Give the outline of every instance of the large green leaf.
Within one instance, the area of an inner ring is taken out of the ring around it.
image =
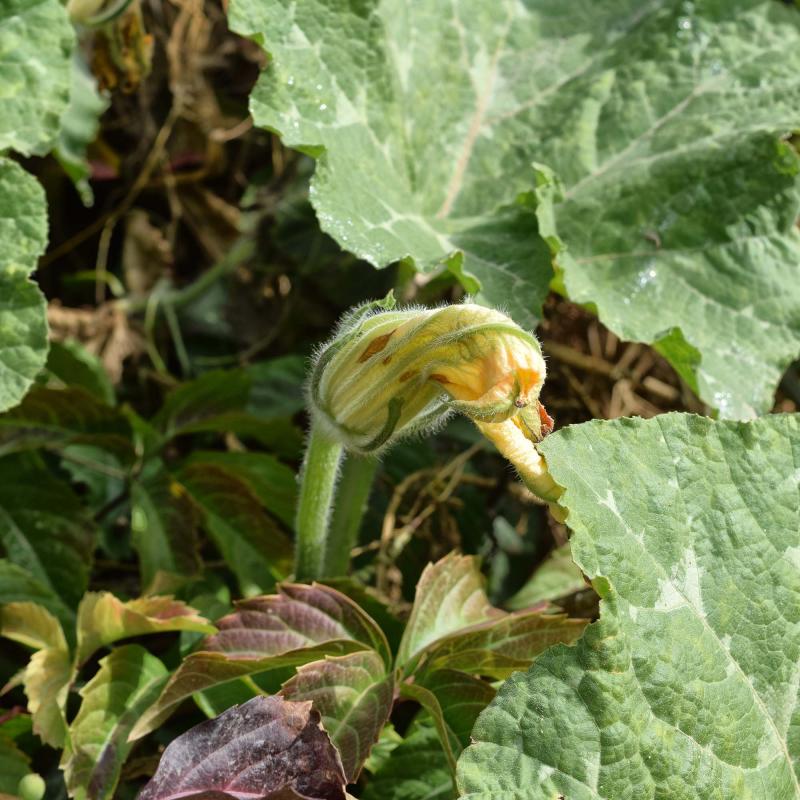
[[[123,765],[132,746],[126,738],[141,712],[155,700],[168,674],[167,670],[160,660],[138,645],[128,645],[116,649],[100,661],[100,668],[92,679],[81,690],[82,702],[79,710],[69,729],[69,743],[63,754],[62,763],[70,796],[78,800],[105,800],[112,797]]]
[[[772,416],[750,423],[724,423],[674,413],[649,420],[598,421],[561,430],[541,445],[556,480],[564,487],[574,558],[604,598],[600,619],[574,648],[557,646],[540,657],[528,673],[515,675],[504,686],[472,731],[475,744],[464,752],[459,764],[460,788],[466,798],[549,800],[560,793],[571,800],[681,799],[695,798],[771,800],[800,797],[797,758],[800,753],[798,687],[800,672],[800,415]]]
[[[15,163],[0,155],[0,412],[16,405],[30,386],[35,376],[45,364],[47,353],[47,329],[44,297],[38,287],[28,278],[47,243],[47,222],[44,192],[36,180]]]
[[[68,103],[70,88],[69,63],[75,37],[65,9],[59,0],[5,0],[0,7],[0,95],[4,114],[0,118],[0,152],[10,148],[26,155],[41,155],[49,151],[58,131],[61,117]]]
[[[522,194],[533,189],[532,157],[524,150],[531,138],[489,125],[484,138],[481,127],[515,100],[519,42],[505,46],[509,29],[532,46],[536,35],[513,19],[515,4],[461,3],[462,8],[436,0],[412,5],[396,2],[294,4],[280,0],[238,0],[231,5],[231,25],[238,32],[261,39],[273,58],[252,97],[251,108],[257,124],[279,131],[286,144],[320,156],[310,195],[323,228],[346,248],[379,267],[409,256],[421,270],[445,264],[469,276],[467,283],[489,302],[506,307],[522,325],[535,322],[552,273],[546,246],[538,236],[533,206]],[[494,91],[502,96],[499,102],[492,100]]]
[[[26,155],[47,153],[56,137],[61,116],[68,103],[70,84],[68,64],[74,41],[74,33],[63,5],[57,0],[6,0],[0,7],[0,100],[4,112],[0,116],[0,412],[18,403],[45,362],[47,351],[47,329],[44,297],[29,277],[47,243],[46,203],[43,190],[19,165],[1,156],[9,148]]]
[[[321,224],[343,246],[380,267],[409,255],[422,269],[445,263],[476,278],[487,301],[506,307],[524,325],[536,315],[551,273],[550,257],[564,273],[558,281],[574,300],[595,304],[603,321],[624,338],[655,343],[704,399],[728,416],[749,416],[768,407],[781,370],[800,350],[800,292],[794,271],[800,254],[800,236],[794,226],[800,202],[797,153],[781,139],[800,124],[800,15],[773,0],[610,0],[599,2],[443,0],[291,3],[286,0],[233,0],[231,26],[261,42],[273,57],[251,99],[255,123],[278,131],[287,144],[320,157],[310,194]],[[536,190],[541,237],[520,195]],[[548,167],[563,179],[562,199]]]

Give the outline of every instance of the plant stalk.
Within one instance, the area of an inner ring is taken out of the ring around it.
[[[302,471],[296,523],[295,580],[309,581],[332,576],[328,562],[329,552],[329,528],[339,466],[343,453],[343,445],[328,437],[312,420]]]
[[[349,567],[351,550],[358,544],[358,536],[378,466],[378,459],[367,456],[351,455],[345,458],[338,487],[326,544],[326,566],[329,571],[327,577],[339,577],[347,574]]]

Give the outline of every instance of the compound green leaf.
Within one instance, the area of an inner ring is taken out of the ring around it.
[[[68,608],[60,598],[51,589],[40,582],[28,571],[7,559],[0,557],[0,606],[9,603],[16,603],[21,602],[41,605],[58,618],[62,625],[73,626],[75,620],[74,611]]]
[[[415,700],[429,713],[439,736],[441,746],[451,772],[455,773],[457,757],[469,741],[469,736],[478,715],[494,697],[495,691],[487,682],[466,673],[448,669],[432,669],[416,672],[412,680],[402,683],[399,688],[401,696]]]
[[[800,257],[798,154],[785,140],[800,124],[800,15],[774,0],[615,0],[577,3],[456,0],[291,3],[286,0],[233,0],[231,26],[261,42],[273,57],[250,101],[256,124],[278,131],[287,144],[319,157],[310,195],[322,225],[344,247],[379,266],[410,256],[424,270],[444,263],[464,277],[467,286],[526,325],[537,314],[555,262],[558,285],[576,301],[594,304],[604,322],[622,337],[655,344],[701,397],[727,417],[749,417],[768,408],[780,373],[800,349],[800,292],[794,269]]]
[[[138,553],[142,585],[147,588],[156,585],[179,585],[182,580],[198,576],[201,571],[198,536],[199,514],[186,489],[160,466],[156,471],[132,482],[131,487],[131,530],[133,544]]]
[[[414,604],[397,655],[397,665],[403,665],[433,642],[468,626],[503,616],[503,612],[491,606],[485,588],[485,580],[481,574],[475,558],[451,553],[437,562],[426,566],[417,584]]]
[[[59,0],[5,0],[0,7],[0,80],[3,114],[0,120],[0,152],[11,149],[27,155],[42,155],[49,151],[58,132],[61,116],[67,106],[70,90],[70,75],[69,64],[75,37],[65,9]]]
[[[47,218],[44,192],[36,180],[17,164],[0,155],[0,412],[10,408],[20,401],[45,363],[47,354],[47,330],[45,297],[29,277],[46,245],[47,239]],[[0,60],[2,60],[2,35],[0,35]],[[4,13],[0,9],[0,22]]]
[[[43,585],[51,589],[71,608],[75,608],[87,587],[94,548],[94,524],[78,498],[67,483],[57,479],[39,462],[15,457],[0,460],[0,553],[26,570]]]
[[[179,478],[201,511],[204,519],[204,526],[238,580],[242,595],[252,595],[271,589],[277,579],[289,577],[292,561],[292,543],[275,521],[265,513],[251,483],[246,482],[226,467],[199,462],[190,464],[181,471]]]
[[[600,618],[573,648],[558,646],[539,657],[529,672],[513,675],[478,721],[472,734],[475,744],[463,752],[459,765],[459,786],[469,800],[549,800],[560,794],[573,800],[688,800],[694,798],[772,800],[800,797],[798,770],[800,707],[797,688],[800,675],[800,472],[800,415],[772,416],[749,423],[724,423],[690,415],[672,414],[646,420],[597,421],[564,429],[540,444],[555,479],[563,486],[574,558],[604,599]]]
[[[26,397],[20,406],[0,416],[0,455],[36,448],[61,449],[77,444],[91,445],[108,451],[122,462],[133,458],[133,451],[130,426],[122,412],[107,405],[85,390],[77,387],[65,389],[55,389],[36,386]]]
[[[546,609],[532,609],[511,614],[491,606],[485,588],[485,580],[474,557],[450,554],[424,570],[417,587],[414,605],[398,652],[397,664],[410,674],[420,662],[436,667],[501,678],[507,677],[513,671],[527,667],[535,656],[554,643],[575,641],[586,624],[584,620],[568,619],[562,614],[548,613]]]
[[[197,467],[216,467],[244,482],[261,504],[289,527],[293,527],[296,506],[297,484],[296,472],[271,455],[261,452],[206,451],[194,451],[184,463],[188,466]]]
[[[390,756],[369,781],[361,797],[365,800],[451,800],[455,795],[452,776],[435,727],[429,719],[421,721],[415,720],[406,738],[392,752]]]
[[[323,725],[340,756],[348,783],[355,782],[372,747],[378,739],[392,709],[394,686],[393,674],[389,674],[382,658],[372,649],[339,656],[326,656],[324,660],[315,661],[298,667],[297,674],[283,685],[281,695],[287,699],[297,701],[310,700],[321,716]]]
[[[123,765],[132,746],[128,741],[128,734],[141,713],[155,700],[169,672],[160,660],[138,645],[128,645],[116,649],[100,661],[100,668],[93,678],[80,691],[82,702],[77,715],[69,727],[68,745],[64,752],[61,763],[70,796],[76,800],[105,800],[112,797]]]

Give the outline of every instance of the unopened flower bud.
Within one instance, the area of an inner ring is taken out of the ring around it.
[[[536,338],[496,310],[469,303],[445,306],[441,308],[394,310],[392,299],[358,308],[343,319],[333,340],[318,353],[312,372],[310,395],[312,411],[332,436],[354,451],[366,453],[378,451],[402,436],[434,426],[453,410],[483,423],[498,424],[517,417],[521,428],[534,441],[543,435],[538,397],[545,375],[545,364]]]

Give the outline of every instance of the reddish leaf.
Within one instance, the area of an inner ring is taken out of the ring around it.
[[[321,715],[324,726],[340,754],[348,782],[354,782],[386,722],[391,711],[394,691],[393,673],[387,673],[385,664],[375,651],[368,650],[337,657],[329,657],[299,667],[296,675],[284,684],[280,694],[291,700],[310,700]]]
[[[158,727],[172,712],[178,704],[195,692],[245,676],[280,667],[303,664],[320,659],[326,655],[341,655],[370,648],[379,652],[388,669],[391,659],[385,637],[371,618],[346,596],[328,586],[287,584],[279,587],[280,594],[247,599],[237,604],[237,611],[217,621],[219,632],[205,639],[197,652],[187,657],[169,681],[158,701],[140,719],[131,734],[133,739],[143,736]]]
[[[310,702],[293,702],[274,696],[254,698],[241,706],[235,706],[214,719],[199,724],[174,740],[165,751],[154,776],[139,796],[139,800],[288,800],[295,797],[313,800],[345,800],[345,780],[340,759]]]

